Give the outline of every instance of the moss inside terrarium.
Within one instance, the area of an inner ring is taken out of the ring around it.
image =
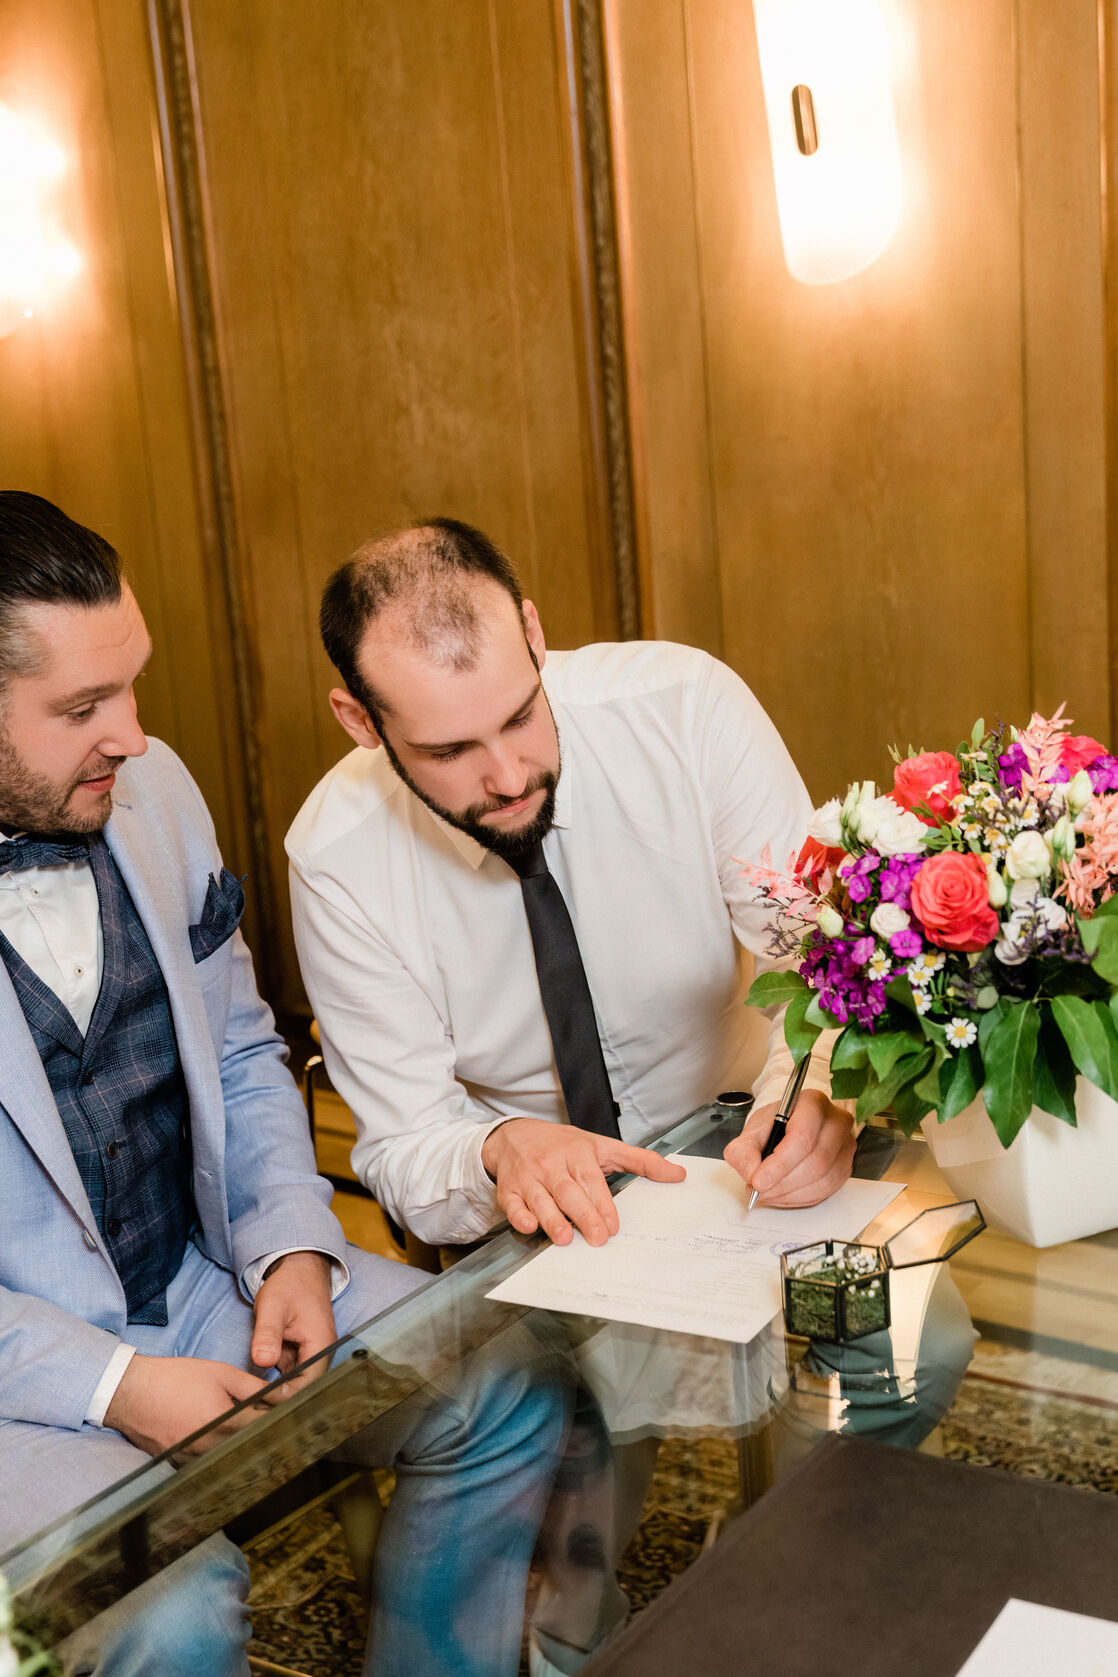
[[[871,1281],[860,1286],[850,1285],[845,1290],[845,1319],[846,1337],[853,1338],[883,1329],[887,1324],[886,1301],[883,1277],[876,1277]]]
[[[787,1317],[788,1331],[810,1337],[835,1340],[859,1337],[886,1327],[888,1318],[886,1293],[880,1255],[876,1248],[828,1242],[788,1256]]]
[[[832,1286],[821,1286],[808,1281],[791,1280],[788,1287],[789,1303],[787,1326],[792,1333],[807,1337],[834,1338],[837,1332],[837,1289]]]

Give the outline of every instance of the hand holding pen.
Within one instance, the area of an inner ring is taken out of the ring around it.
[[[784,1139],[788,1121],[793,1112],[809,1067],[811,1056],[809,1051],[796,1065],[786,1085],[761,1152],[762,1161],[769,1157]],[[747,1214],[752,1211],[759,1196],[759,1190],[751,1188],[747,1208]]]

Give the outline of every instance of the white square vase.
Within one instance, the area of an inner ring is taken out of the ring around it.
[[[1047,1247],[1118,1227],[1118,1104],[1090,1081],[1079,1077],[1076,1086],[1076,1128],[1035,1107],[1010,1148],[1004,1150],[987,1115],[981,1095],[958,1116],[942,1124],[930,1113],[921,1125],[939,1168],[958,1199],[976,1198],[988,1223],[1033,1247]]]

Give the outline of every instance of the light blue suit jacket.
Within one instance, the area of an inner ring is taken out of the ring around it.
[[[167,984],[190,1106],[198,1242],[207,1256],[237,1277],[259,1256],[293,1246],[344,1255],[344,1234],[329,1209],[331,1186],[316,1174],[305,1111],[270,1012],[257,994],[250,955],[239,932],[196,965],[188,929],[199,922],[211,873],[220,878],[221,860],[212,823],[196,785],[170,748],[152,739],[145,757],[128,761],[120,770],[105,836],[155,951]],[[0,963],[0,1417],[75,1429],[82,1425],[93,1392],[127,1325],[124,1292],[100,1238],[49,1085],[7,972]]]

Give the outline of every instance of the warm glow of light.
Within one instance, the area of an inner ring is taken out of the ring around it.
[[[889,68],[888,39],[878,0],[753,0],[785,261],[792,276],[805,284],[824,284],[848,278],[876,259],[893,235],[901,208],[901,174]],[[798,146],[791,96],[798,84],[811,89],[819,148],[805,157]]]
[[[81,254],[55,235],[44,212],[44,189],[63,172],[67,163],[63,151],[32,128],[7,107],[0,104],[0,336],[11,331],[35,313],[58,288],[82,268]]]

